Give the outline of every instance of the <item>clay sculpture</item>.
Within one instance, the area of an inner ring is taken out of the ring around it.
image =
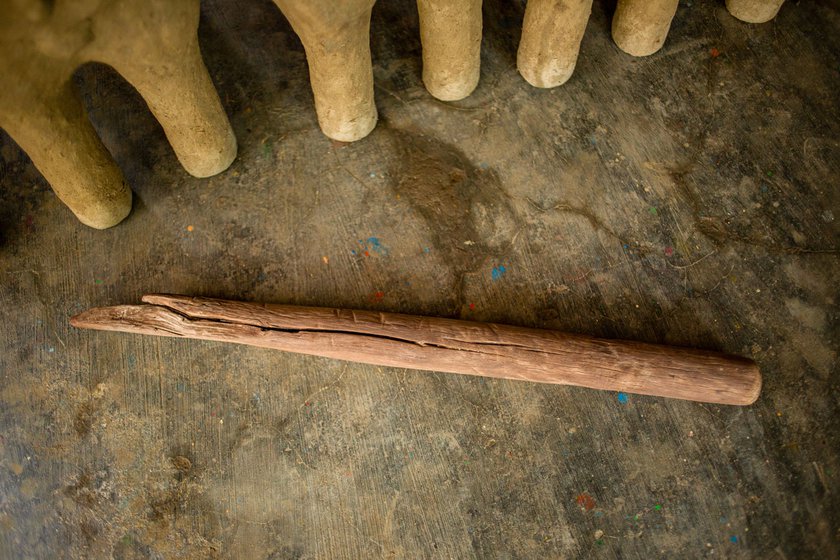
[[[199,14],[199,0],[58,0],[54,2],[31,0],[4,2],[0,14],[0,125],[27,153],[59,197],[85,225],[103,229],[119,223],[131,210],[131,192],[122,174],[90,124],[70,78],[76,67],[92,60],[110,65],[138,90],[161,125],[182,166],[195,177],[207,177],[225,170],[236,156],[236,140],[201,57],[196,36]]]
[[[162,126],[175,153],[187,171],[197,177],[207,177],[225,170],[236,156],[236,140],[201,57],[196,36],[200,0],[8,0],[0,11],[0,125],[21,145],[64,203],[87,225],[105,229],[121,221],[131,209],[131,190],[87,119],[70,80],[73,71],[84,62],[96,61],[111,65],[137,89]],[[370,19],[375,0],[274,0],[304,45],[319,124],[326,137],[349,143],[365,137],[377,124],[370,46]],[[430,94],[443,101],[456,101],[471,94],[479,82],[482,27],[482,0],[417,0],[423,64],[423,81]],[[527,0],[517,60],[518,71],[534,87],[549,88],[561,85],[573,75],[593,0]],[[612,23],[613,40],[624,51],[637,57],[656,53],[665,42],[679,0],[618,0]],[[730,14],[746,22],[759,23],[773,19],[784,0],[725,0]]]

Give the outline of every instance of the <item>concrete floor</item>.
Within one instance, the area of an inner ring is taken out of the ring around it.
[[[367,139],[348,145],[330,142],[317,129],[302,47],[279,12],[268,1],[204,3],[200,45],[241,144],[238,158],[226,173],[201,181],[181,170],[161,131],[138,95],[109,68],[88,65],[76,77],[92,119],[135,191],[134,211],[123,224],[103,232],[86,228],[58,201],[28,159],[6,135],[0,141],[0,558],[836,558],[840,556],[840,417],[838,413],[838,274],[840,270],[840,7],[836,1],[788,2],[769,25],[749,26],[730,17],[720,2],[682,2],[664,49],[641,60],[620,53],[609,38],[610,5],[596,1],[574,78],[562,87],[545,92],[528,86],[514,70],[523,2],[486,0],[481,84],[470,98],[451,105],[433,100],[422,87],[416,11],[409,0],[381,0],[374,11],[372,45],[380,125]],[[764,373],[764,393],[753,407],[726,407],[581,389],[374,367],[223,344],[73,330],[67,317],[90,306],[137,302],[142,294],[160,291],[235,299],[384,310],[482,320],[726,351],[755,358]]]

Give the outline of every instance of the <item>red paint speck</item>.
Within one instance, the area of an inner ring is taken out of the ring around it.
[[[664,250],[664,252],[665,256],[670,257],[674,254],[674,249],[671,247],[666,247]]]
[[[369,251],[365,250],[364,252],[364,256],[368,257],[370,256]]]
[[[476,309],[475,308],[475,304],[474,303],[470,303],[469,305],[469,309],[472,310]]]
[[[712,58],[716,58],[721,54],[719,50],[717,48],[714,48],[710,49],[710,54]]]
[[[590,511],[596,507],[596,503],[593,497],[587,493],[580,493],[576,498],[576,502],[578,506],[587,511]]]
[[[383,299],[385,295],[383,291],[376,291],[370,296],[369,300],[372,302],[379,302]]]

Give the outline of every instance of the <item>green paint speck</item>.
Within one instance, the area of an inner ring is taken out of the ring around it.
[[[654,510],[659,511],[663,508],[662,507],[660,504],[656,504],[654,507]]]
[[[653,207],[650,207],[649,210],[650,214],[655,216],[658,213],[657,208]]]
[[[600,546],[602,546],[604,543],[603,539],[598,539],[597,541],[596,539],[596,544]]]
[[[774,173],[773,172],[768,170],[766,173],[766,174],[768,177],[772,177]]]
[[[104,281],[100,279],[96,279],[95,282],[96,285],[101,285],[105,282]]]

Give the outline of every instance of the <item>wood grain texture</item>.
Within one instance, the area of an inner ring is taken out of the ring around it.
[[[544,383],[561,384],[721,404],[750,405],[758,398],[761,385],[760,371],[752,360],[707,351],[582,336],[554,331],[450,319],[368,311],[251,303],[175,295],[146,295],[142,300],[149,305],[125,305],[90,309],[70,319],[73,327],[229,342],[383,366],[429,370]]]

